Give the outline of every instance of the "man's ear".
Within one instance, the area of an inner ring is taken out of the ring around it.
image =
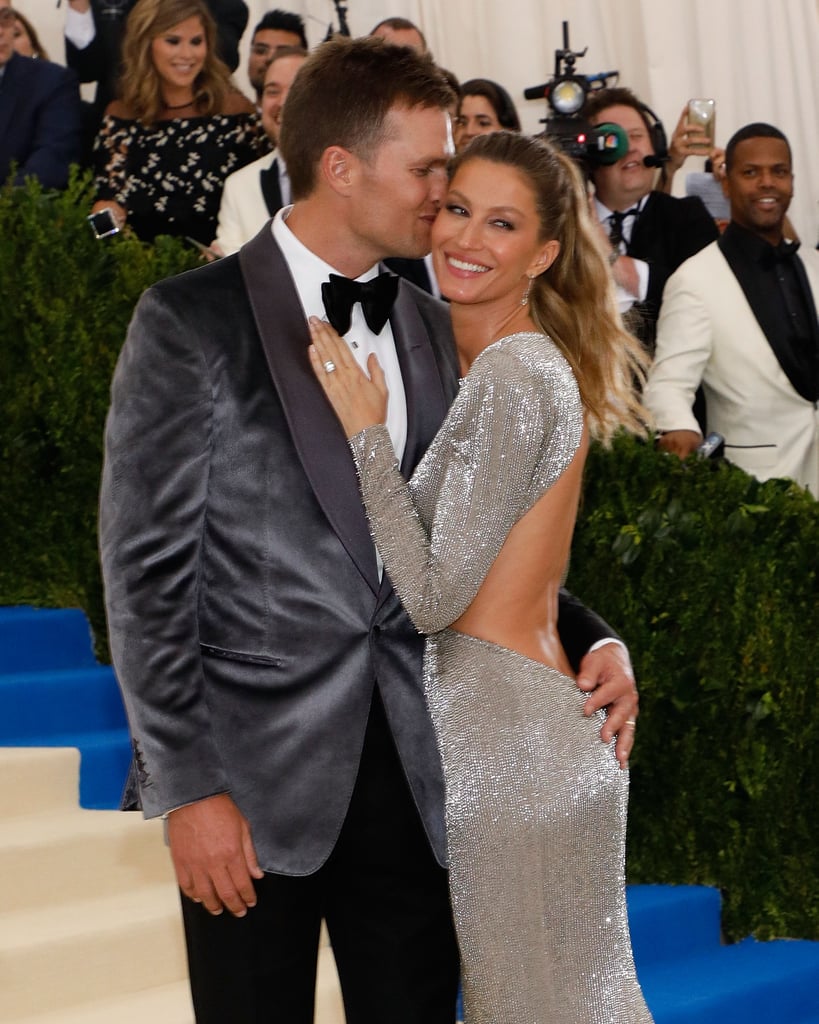
[[[553,239],[546,242],[541,248],[539,253],[535,259],[530,265],[527,271],[527,275],[531,277],[537,276],[549,268],[557,258],[560,250],[560,245],[559,241]]]
[[[356,162],[356,157],[351,152],[340,146],[330,146],[323,152],[320,163],[321,175],[333,191],[347,195],[353,181]]]

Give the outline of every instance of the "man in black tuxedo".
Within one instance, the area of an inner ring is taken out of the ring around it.
[[[69,165],[80,158],[81,139],[79,86],[74,72],[48,61],[24,57],[14,52],[14,12],[9,8],[0,8],[0,183],[6,183],[13,162],[17,167],[14,182],[21,185],[28,176],[36,177],[45,188],[64,188],[68,181]]]
[[[592,165],[590,176],[594,184],[597,216],[610,241],[612,269],[621,295],[621,311],[635,310],[628,319],[629,325],[650,352],[654,350],[657,321],[666,280],[686,260],[718,237],[716,224],[698,197],[677,198],[654,190],[656,169],[668,154],[657,151],[657,129],[647,110],[630,89],[620,87],[592,91],[582,114],[591,124],[614,123],[623,128],[628,138],[628,152],[612,166]]]
[[[66,64],[76,72],[81,82],[97,82],[94,103],[86,110],[85,121],[86,150],[88,156],[106,106],[117,96],[117,84],[121,69],[120,56],[127,17],[137,0],[68,0],[65,30]],[[205,0],[217,24],[219,56],[233,72],[239,65],[239,44],[250,14],[244,0]]]
[[[112,655],[130,719],[139,796],[146,816],[167,815],[169,845],[181,889],[194,1003],[199,1024],[312,1023],[319,924],[327,920],[350,1024],[453,1024],[458,956],[447,898],[442,773],[421,684],[422,644],[382,570],[366,524],[350,448],[309,364],[307,316],[320,315],[330,273],[373,282],[384,256],[419,257],[429,249],[431,225],[445,196],[451,95],[429,58],[375,40],[335,38],[307,59],[291,88],[280,140],[295,199],[237,253],[147,290],[136,310],[114,377],[101,500],[101,547]],[[356,300],[346,338],[357,359],[377,350],[392,396],[387,420],[405,473],[410,474],[439,426],[459,384],[447,306],[391,274],[370,289],[393,291],[396,301],[377,324]],[[610,705],[604,739],[634,720],[637,696],[624,651],[601,621],[564,593],[560,607],[561,637],[591,693],[586,710]],[[617,738],[621,758],[631,749],[632,727]]]

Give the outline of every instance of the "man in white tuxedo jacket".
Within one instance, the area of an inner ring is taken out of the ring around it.
[[[702,384],[706,401],[708,430],[724,435],[726,457],[758,479],[790,477],[819,497],[819,337],[815,298],[819,285],[819,254],[783,239],[783,222],[794,191],[790,147],[784,135],[773,126],[757,123],[739,130],[727,144],[724,189],[731,205],[731,220],[722,238],[685,262],[667,283],[658,328],[656,358],[645,390],[645,400],[661,433],[659,447],[685,458],[703,440],[691,407],[697,387]]]
[[[290,203],[289,180],[279,150],[275,150],[229,175],[225,182],[219,213],[217,232],[212,248],[221,255],[230,255],[256,235],[265,222],[283,206]],[[277,48],[265,74],[261,98],[261,114],[263,126],[273,146],[277,147],[283,106],[293,80],[308,55],[301,47],[287,46]]]

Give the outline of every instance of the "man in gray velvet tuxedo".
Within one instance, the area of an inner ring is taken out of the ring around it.
[[[101,541],[112,653],[129,715],[139,796],[146,817],[166,814],[170,849],[180,886],[197,1020],[208,1024],[311,1023],[320,920],[327,920],[350,1024],[452,1024],[458,960],[447,898],[442,779],[421,683],[421,643],[382,571],[362,510],[353,463],[342,431],[309,366],[307,316],[322,315],[322,286],[330,273],[370,282],[384,256],[421,257],[429,248],[430,228],[445,194],[451,93],[428,58],[374,39],[336,39],[322,45],[305,63],[288,97],[281,141],[295,200],[235,255],[149,288],[137,307],[113,382],[101,505]],[[387,323],[375,324],[356,301],[345,335],[358,359],[377,349],[391,388],[388,424],[405,473],[410,473],[440,424],[459,383],[446,306],[404,281],[392,281],[397,295]],[[591,693],[587,709],[610,705],[606,739],[635,717],[636,690],[619,643],[583,653],[611,632],[566,594],[560,605],[561,638]],[[625,728],[617,743],[621,758],[628,754],[633,729]]]

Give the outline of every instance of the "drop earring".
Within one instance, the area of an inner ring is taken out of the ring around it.
[[[528,304],[530,291],[531,291],[532,284],[534,277],[533,275],[527,275],[527,283],[525,291],[520,302],[520,306],[524,307]]]

